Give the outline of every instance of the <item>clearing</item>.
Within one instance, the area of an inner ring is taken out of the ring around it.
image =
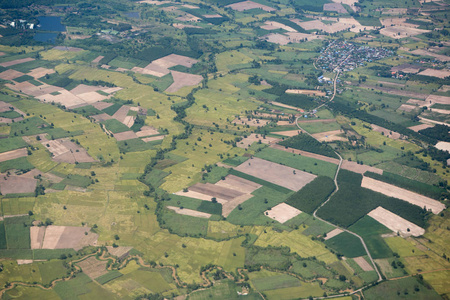
[[[284,223],[302,213],[301,211],[285,203],[281,203],[273,207],[269,210],[266,210],[264,213],[266,216],[283,224]]]

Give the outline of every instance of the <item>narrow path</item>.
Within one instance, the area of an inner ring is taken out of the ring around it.
[[[377,282],[381,282],[383,279],[379,270],[373,259],[367,246],[362,237],[355,233],[345,228],[340,227],[325,220],[317,216],[317,211],[330,201],[333,195],[338,192],[339,188],[337,178],[342,165],[343,160],[340,154],[335,151],[335,153],[339,158],[339,162],[334,179],[334,183],[336,187],[335,191],[329,196],[327,200],[320,205],[313,213],[314,217],[334,227],[342,230],[349,233],[358,238],[361,242],[373,266],[375,271],[377,272],[378,278]],[[350,293],[341,294],[323,297],[317,297],[313,299],[326,299],[339,297],[347,295],[351,295],[356,294],[360,292],[369,285],[366,285],[357,290]],[[337,80],[340,73],[339,68],[333,81],[333,94],[328,102],[332,101],[335,97],[336,93]],[[312,135],[300,126],[298,122],[299,117],[297,117],[295,121],[298,128],[303,132],[315,139]],[[349,58],[351,54],[344,59],[339,66]],[[317,107],[316,110],[325,105],[325,103]],[[335,70],[338,68],[336,66]]]

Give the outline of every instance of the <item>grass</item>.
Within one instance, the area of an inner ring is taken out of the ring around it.
[[[237,156],[236,157],[228,158],[223,161],[223,163],[233,166],[237,167],[238,166],[249,159],[249,157]]]
[[[54,291],[63,299],[69,299],[67,300],[77,299],[81,295],[86,294],[87,290],[86,285],[92,280],[88,276],[83,273],[80,273],[74,278],[68,281],[61,282],[54,287]]]
[[[104,284],[113,280],[123,275],[121,272],[117,271],[111,271],[95,279],[99,284],[104,285]]]
[[[264,211],[284,201],[287,195],[275,190],[265,186],[263,186],[252,193],[254,196],[240,205],[240,206],[232,211],[227,218],[227,222],[228,221],[233,224],[244,225],[263,225],[268,224],[274,221],[264,215]]]
[[[251,281],[257,290],[262,291],[272,290],[276,289],[301,286],[301,282],[296,278],[292,276],[284,274],[280,274],[282,275],[277,275],[269,277],[267,277],[252,279]]]
[[[14,169],[25,171],[30,170],[35,168],[27,159],[26,157],[21,157],[19,158],[10,160],[2,162],[0,162],[0,172],[4,173],[5,172],[9,170]]]
[[[392,257],[392,251],[381,236],[383,234],[387,234],[392,232],[392,231],[372,218],[366,215],[351,226],[349,228],[351,231],[356,233],[361,236],[364,240],[373,258],[385,258]]]
[[[403,257],[420,256],[425,254],[424,252],[415,246],[414,242],[410,239],[405,239],[401,237],[390,237],[384,239],[386,244],[393,250],[391,251],[395,253],[398,255],[403,258]]]
[[[237,292],[239,290],[235,283],[229,280],[223,280],[215,283],[214,286],[205,290],[201,290],[190,294],[189,299],[192,300],[205,300],[209,299],[226,300],[231,300],[240,299],[243,297],[238,296]],[[254,292],[250,292],[249,294],[245,296],[245,299],[253,300],[256,299],[262,299],[258,294]]]
[[[311,213],[325,201],[335,189],[334,181],[327,177],[323,176],[319,176],[305,186],[300,190],[294,194],[289,197],[286,201],[286,203],[304,212]]]
[[[90,116],[100,114],[103,112],[99,110],[91,105],[87,105],[82,107],[72,109],[72,111],[76,113],[81,114],[84,116]]]
[[[442,298],[432,289],[427,288],[420,282],[414,277],[410,277],[402,279],[393,281],[387,281],[368,289],[364,291],[364,298],[369,300],[374,299],[380,299],[390,297],[397,299],[440,299]]]
[[[125,125],[117,120],[115,119],[111,119],[100,122],[105,126],[107,130],[111,131],[113,134],[128,131],[130,131],[130,128]]]
[[[9,151],[14,150],[28,146],[28,144],[20,137],[8,137],[10,138],[3,139],[1,140],[0,147],[0,153],[6,152]]]
[[[291,271],[300,275],[304,278],[306,279],[310,279],[318,277],[324,277],[328,278],[333,276],[334,275],[331,271],[327,269],[325,264],[323,263],[312,260],[306,260],[302,261],[298,261],[294,263],[293,263]]]
[[[343,232],[338,235],[332,238],[325,241],[325,244],[329,247],[333,249],[337,252],[347,257],[351,258],[365,255],[366,253],[360,240],[355,236],[347,232]]]
[[[304,283],[299,287],[294,287],[279,289],[275,290],[265,291],[265,294],[271,299],[277,299],[284,300],[291,299],[306,298],[312,296],[318,297],[319,296],[323,296],[324,290],[320,286],[318,282],[314,282],[310,283]]]
[[[6,233],[4,223],[3,221],[0,221],[0,249],[6,249],[7,247]]]
[[[79,135],[83,133],[83,130],[77,130],[70,132],[57,127],[53,126],[39,117],[34,116],[30,118],[24,119],[23,121],[17,122],[12,123],[11,128],[10,135],[11,137],[20,136],[24,136],[40,134],[46,133],[50,136],[54,138],[60,138]]]
[[[280,233],[270,229],[260,234],[254,245],[262,247],[267,247],[270,245],[276,247],[288,247],[293,254],[295,252],[303,258],[310,257],[316,257],[318,260],[323,261],[328,264],[337,261],[336,256],[326,249],[324,244],[318,241],[315,241],[308,237],[302,234],[302,229],[294,230],[290,232],[284,231]]]
[[[197,199],[172,194],[170,196],[170,200],[165,200],[164,202],[165,206],[173,206],[186,208],[195,210],[207,213],[221,215],[222,211],[222,205],[219,203],[214,203],[210,201],[204,201]]]
[[[68,174],[66,178],[61,181],[60,184],[75,186],[86,188],[87,187],[91,184],[91,179],[88,177],[75,174]]]
[[[206,219],[183,215],[178,214],[171,211],[165,211],[162,216],[162,220],[165,224],[164,226],[169,229],[169,232],[181,235],[182,236],[188,235],[191,236],[206,236],[207,232],[208,224],[208,220]]]
[[[5,118],[14,119],[22,116],[21,114],[16,111],[12,110],[8,111],[2,112],[0,112],[0,116],[1,118]]]
[[[63,261],[59,260],[50,260],[50,261],[42,263],[38,263],[38,267],[41,275],[43,285],[44,284],[48,284],[53,280],[67,275],[68,268],[67,270],[63,265]]]
[[[156,148],[154,147],[162,143],[162,140],[158,140],[149,142],[145,142],[138,138],[135,139],[132,139],[124,141],[119,141],[118,143],[119,149],[120,151],[125,153],[130,152],[143,151]]]
[[[301,170],[321,176],[326,176],[333,179],[337,168],[337,165],[331,163],[300,155],[298,155],[281,150],[275,149],[269,147],[264,149],[254,155],[257,157],[294,168]]]
[[[114,104],[102,110],[105,114],[106,113],[111,116],[115,114],[120,108],[123,105],[116,103],[114,103]]]
[[[5,229],[6,233],[7,245],[8,249],[30,249],[30,233],[29,229],[30,217],[26,216],[20,217],[8,218],[4,220]]]
[[[336,122],[313,122],[311,123],[300,123],[300,126],[306,131],[311,134],[319,133],[321,132],[332,131],[341,129],[341,126]],[[332,114],[330,118],[333,118]]]

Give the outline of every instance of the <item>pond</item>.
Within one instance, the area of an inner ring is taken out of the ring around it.
[[[38,30],[49,31],[57,31],[61,32],[66,31],[66,27],[62,24],[61,23],[61,17],[49,16],[41,16],[43,17],[38,17],[40,27],[39,25]]]
[[[34,37],[33,36],[34,40],[41,42],[48,43],[55,43],[55,41],[57,37],[57,33],[36,33]]]

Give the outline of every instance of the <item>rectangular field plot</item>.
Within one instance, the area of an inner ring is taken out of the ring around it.
[[[406,220],[387,210],[380,206],[375,209],[371,211],[368,215],[382,224],[394,232],[398,232],[404,236],[409,236],[411,235],[416,236],[420,236],[426,233],[424,229]]]
[[[426,207],[427,210],[431,210],[434,214],[438,214],[440,212],[445,209],[445,205],[435,200],[421,195],[401,188],[397,187],[393,185],[376,180],[364,176],[361,185],[363,187],[383,194],[387,196],[397,198],[408,202],[414,205],[422,207]]]
[[[281,203],[274,207],[273,207],[265,212],[265,215],[272,219],[277,221],[281,223],[284,223],[293,218],[303,212],[285,203]]]
[[[267,181],[284,187],[292,190],[297,191],[313,180],[316,176],[290,167],[284,166],[261,159],[257,158],[254,158],[242,164],[237,167],[236,170]]]

